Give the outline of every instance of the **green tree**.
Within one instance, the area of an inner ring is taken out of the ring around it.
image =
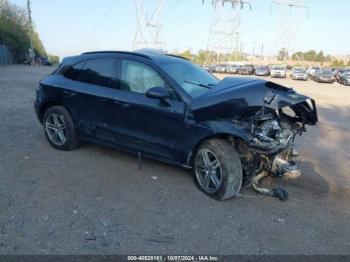
[[[344,67],[345,65],[345,64],[343,60],[333,59],[331,66],[334,67]]]
[[[47,55],[46,51],[43,45],[37,32],[30,33],[30,28],[27,14],[26,10],[8,2],[7,0],[0,0],[0,43],[4,43],[9,46],[10,50],[13,55],[16,62],[21,62],[25,56],[28,52],[30,47],[30,37],[32,37],[34,50],[36,54],[41,56],[46,57]]]
[[[304,59],[307,61],[316,61],[317,53],[315,50],[310,50],[304,53]]]
[[[304,53],[300,51],[295,53],[292,55],[292,60],[297,61],[304,60]]]
[[[48,56],[48,60],[54,65],[58,65],[60,62],[60,58],[58,56],[52,55],[49,54]]]
[[[278,60],[283,61],[288,59],[288,52],[286,48],[282,48],[278,53]]]
[[[185,50],[184,52],[180,53],[180,57],[181,56],[187,59],[192,60],[193,56],[194,55],[192,55],[190,50]]]
[[[325,61],[325,57],[323,53],[323,51],[319,51],[319,52],[316,57],[316,61],[319,62],[323,63]]]
[[[332,62],[332,56],[331,55],[328,55],[325,57],[325,61],[328,62]]]

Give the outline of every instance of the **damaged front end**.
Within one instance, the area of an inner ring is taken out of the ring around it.
[[[315,124],[317,121],[317,116],[315,104],[313,100],[309,99],[300,103],[283,107],[277,110],[263,106],[256,112],[238,116],[232,120],[233,124],[238,127],[242,128],[250,134],[249,139],[237,141],[237,147],[240,154],[244,177],[243,187],[252,186],[258,192],[262,194],[277,197],[281,200],[286,200],[288,197],[288,193],[280,188],[269,189],[260,187],[259,184],[264,177],[269,176],[287,179],[293,179],[297,178],[302,174],[295,159],[298,155],[294,142],[297,135],[301,135],[306,131],[305,124]]]
[[[235,129],[246,134],[239,139],[232,137],[232,142],[240,155],[243,172],[243,187],[252,186],[258,193],[277,197],[281,200],[287,199],[288,195],[282,188],[269,189],[260,187],[259,182],[266,176],[270,176],[288,179],[294,179],[300,176],[301,172],[295,160],[298,154],[294,144],[296,136],[306,132],[306,125],[315,125],[318,121],[315,101],[308,97],[297,93],[293,90],[268,81],[258,80],[248,80],[234,83],[234,79],[225,79],[213,90],[209,94],[193,104],[194,115],[199,120],[207,120],[216,116],[229,120]]]

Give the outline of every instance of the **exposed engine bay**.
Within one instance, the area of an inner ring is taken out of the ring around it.
[[[284,200],[288,198],[288,193],[280,188],[270,189],[259,187],[260,180],[267,176],[291,179],[299,177],[301,173],[294,159],[298,154],[295,148],[294,141],[297,135],[306,132],[306,125],[316,125],[318,119],[315,101],[310,97],[297,93],[294,89],[282,86],[272,82],[258,79],[247,79],[225,78],[213,88],[190,104],[196,121],[202,121],[221,118],[233,125],[230,131],[232,135],[231,142],[239,153],[243,172],[243,187],[252,186],[257,192]]]
[[[235,142],[239,153],[241,157],[241,162],[243,170],[243,187],[247,187],[252,186],[254,190],[262,194],[276,197],[283,201],[288,198],[288,193],[281,188],[275,188],[271,189],[265,188],[259,186],[260,181],[265,177],[269,176],[287,179],[296,179],[302,174],[295,160],[298,155],[294,142],[296,136],[306,132],[305,125],[302,119],[296,117],[294,111],[290,107],[277,110],[273,110],[263,107],[254,113],[249,113],[243,117],[238,117],[232,120],[235,126],[240,126],[246,131],[250,133],[251,137],[248,141],[241,141]]]

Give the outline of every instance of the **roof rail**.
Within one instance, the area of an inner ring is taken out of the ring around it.
[[[92,51],[90,52],[86,52],[82,53],[82,55],[97,54],[111,53],[118,54],[123,54],[139,56],[145,58],[150,59],[151,61],[151,57],[147,56],[147,55],[135,52],[121,51]]]
[[[171,54],[165,54],[168,56],[174,57],[182,59],[189,61],[190,60],[182,56]]]

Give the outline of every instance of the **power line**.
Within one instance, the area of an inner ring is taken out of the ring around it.
[[[241,9],[242,10],[246,4],[251,8],[251,4],[249,2],[241,0],[213,0],[212,3],[214,7],[214,12],[212,24],[209,33],[208,41],[207,46],[207,50],[212,51],[219,55],[225,53],[241,52],[242,48],[242,44],[240,40]],[[219,57],[216,58],[219,60]]]
[[[137,17],[137,29],[134,40],[133,46],[133,50],[143,48],[151,48],[161,50],[165,50],[165,41],[163,36],[162,23],[162,13],[164,4],[164,0],[156,0],[157,3],[154,8],[152,12],[146,13],[144,9],[144,0],[135,0],[136,9]]]
[[[274,0],[273,4],[279,6],[278,13],[278,20],[276,36],[276,47],[280,50],[284,49],[286,54],[291,53],[291,51],[296,51],[292,49],[297,47],[297,41],[301,38],[297,36],[299,35],[301,30],[302,14],[303,13],[299,11],[307,11],[308,13],[308,8],[305,4],[304,0]],[[287,60],[287,55],[284,55],[284,59]]]
[[[93,35],[95,32],[98,28],[105,20],[109,15],[110,13],[118,2],[120,0],[114,0],[112,4],[113,5],[110,5],[101,18],[96,24],[92,31]]]

